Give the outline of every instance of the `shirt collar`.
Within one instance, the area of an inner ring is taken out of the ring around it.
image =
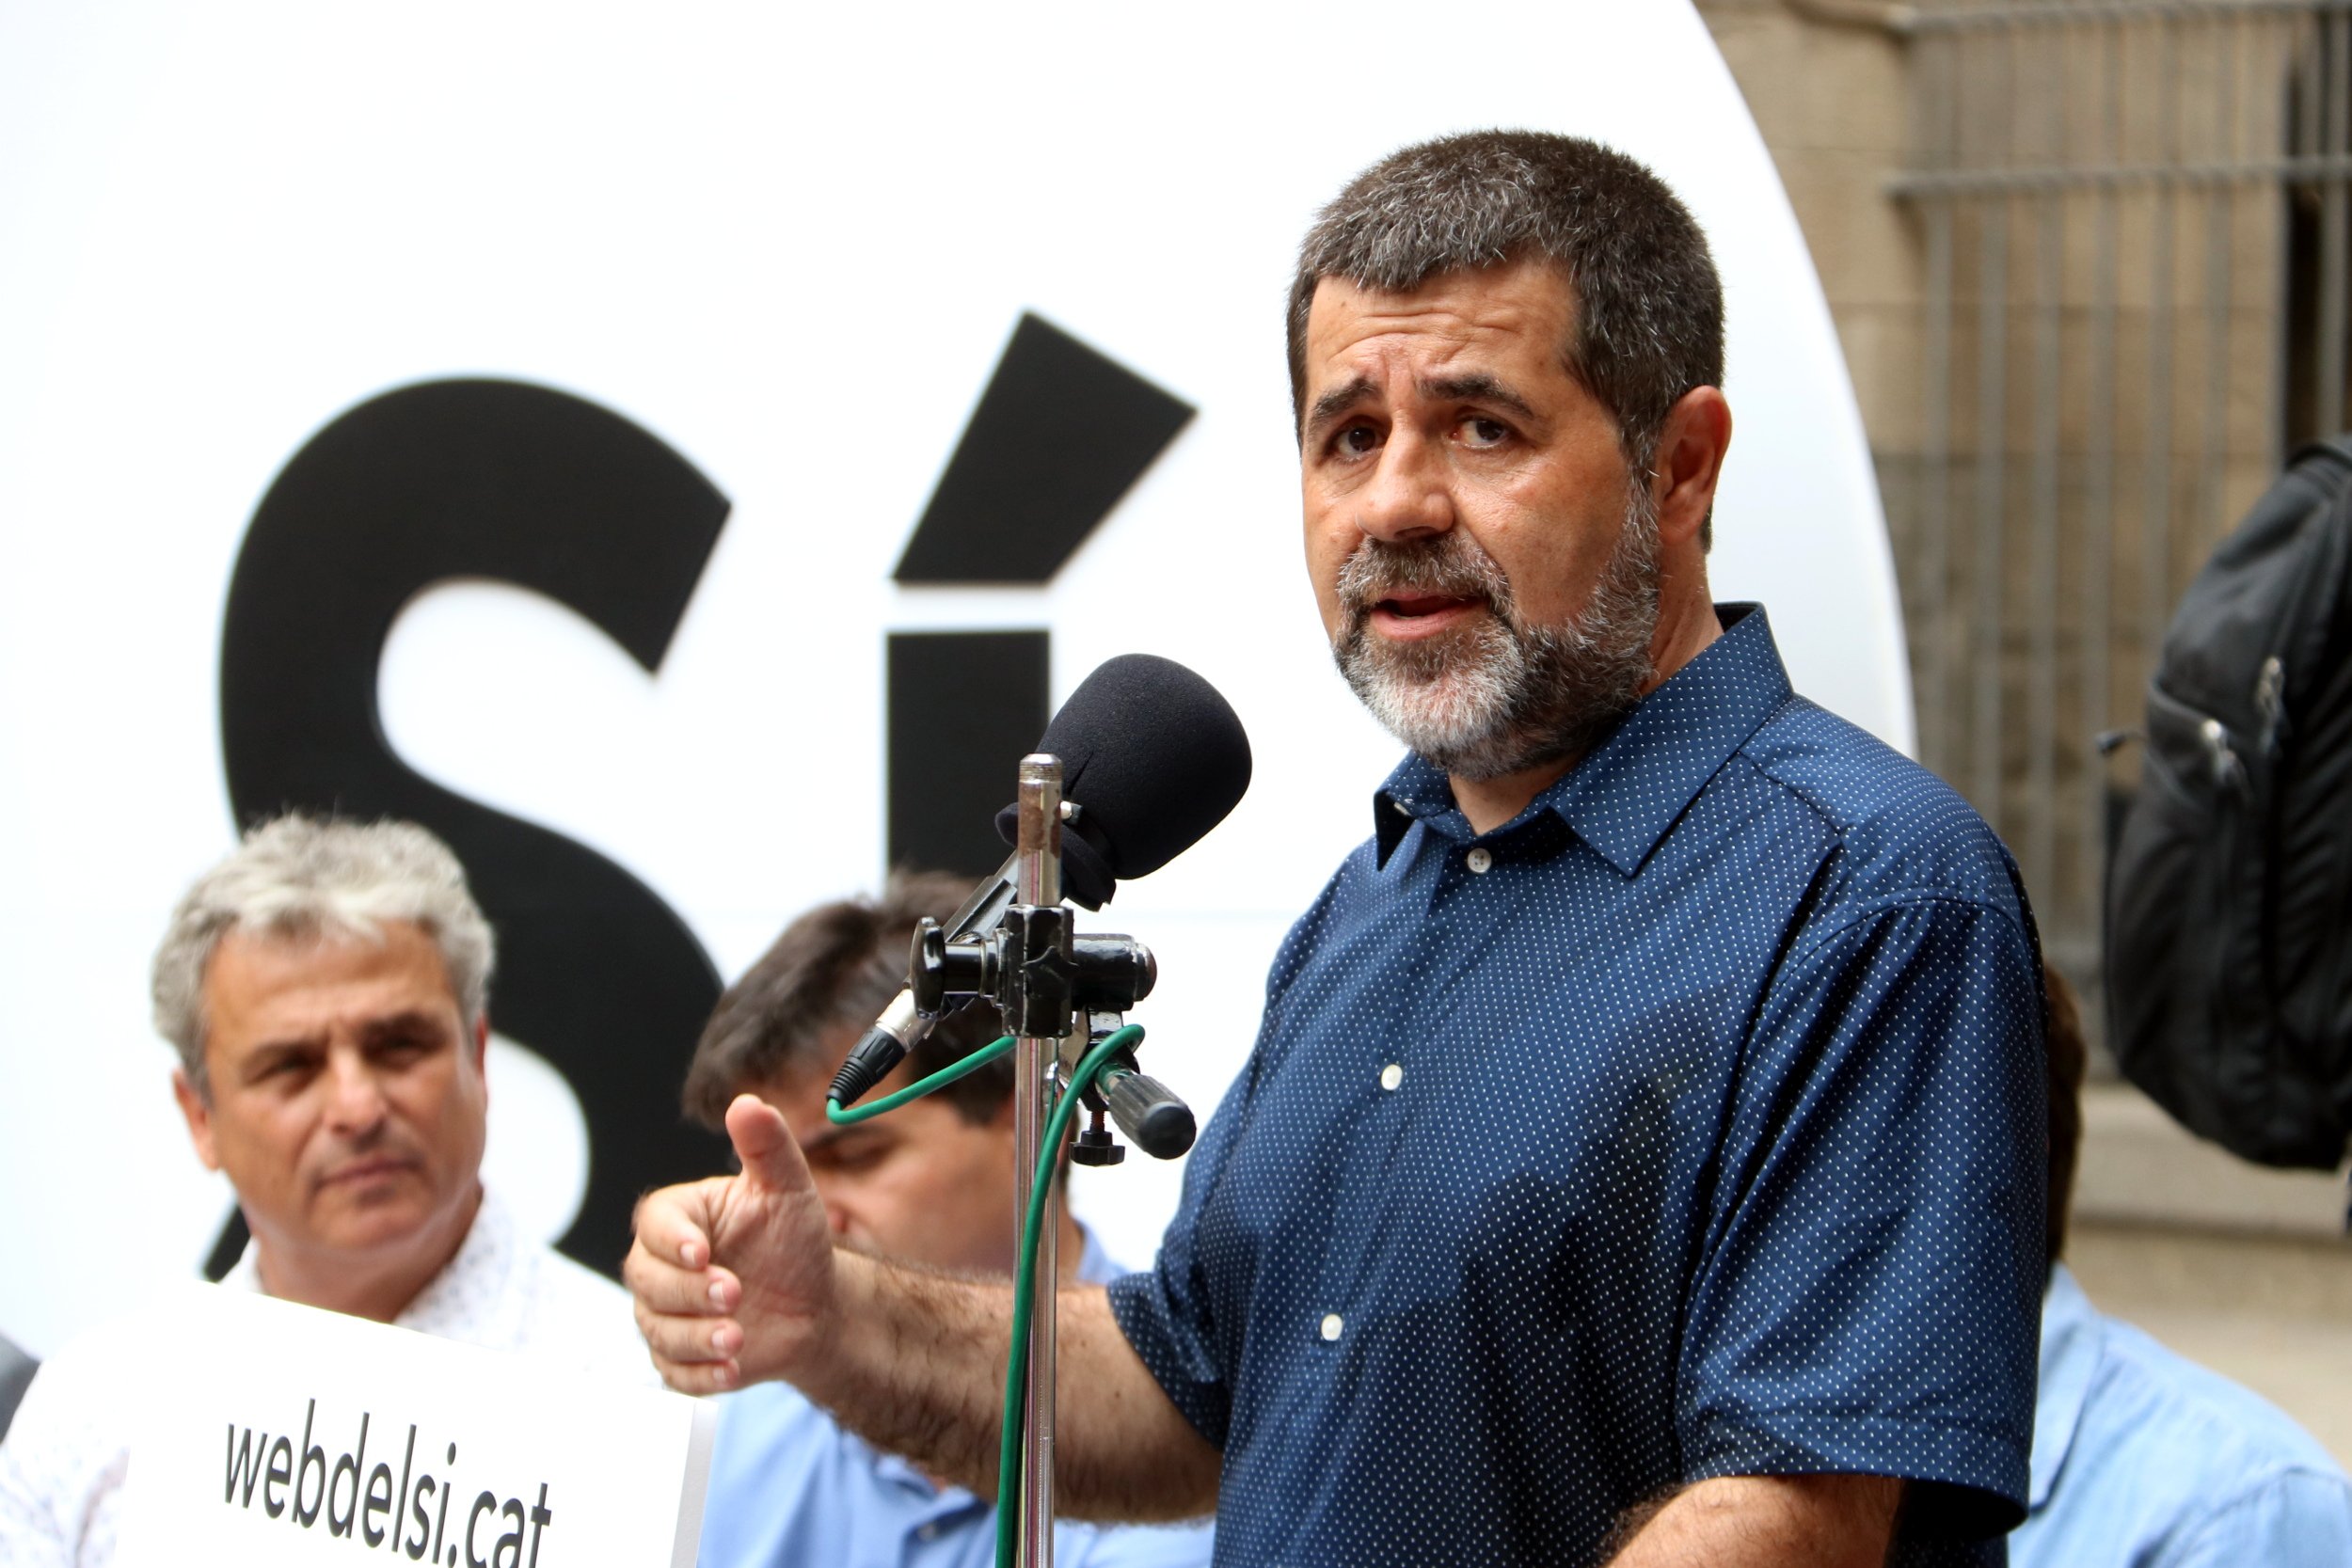
[[[396,1317],[396,1324],[438,1337],[501,1345],[518,1341],[529,1302],[512,1284],[521,1257],[516,1226],[511,1213],[485,1186],[473,1222],[457,1253]]]
[[[1516,833],[1532,816],[1553,816],[1626,877],[1633,876],[1699,790],[1793,692],[1763,610],[1756,604],[1718,605],[1724,634],[1642,701],[1601,746],[1533,800],[1525,812],[1489,836]],[[1443,770],[1414,753],[1401,763],[1375,796],[1376,863],[1384,864],[1416,820],[1452,837],[1470,837]]]
[[[2038,1513],[2048,1500],[2068,1454],[2100,1360],[2100,1318],[2071,1273],[2061,1264],[2054,1266],[2044,1298],[2041,1325],[2039,1376],[2030,1464],[2029,1509]]]
[[[400,1326],[443,1338],[474,1338],[485,1315],[508,1308],[519,1310],[521,1304],[505,1287],[517,1257],[516,1226],[511,1212],[485,1184],[473,1220],[458,1251],[393,1320]],[[238,1261],[219,1282],[226,1287],[266,1294],[258,1268],[259,1240],[250,1240]]]

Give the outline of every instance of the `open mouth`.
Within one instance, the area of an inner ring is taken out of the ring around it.
[[[1471,617],[1489,609],[1484,597],[1408,590],[1373,599],[1358,622],[1391,641],[1407,641],[1444,635]]]
[[[1431,594],[1393,595],[1381,599],[1374,606],[1376,611],[1402,620],[1410,621],[1422,620],[1474,607],[1477,601],[1454,595]]]

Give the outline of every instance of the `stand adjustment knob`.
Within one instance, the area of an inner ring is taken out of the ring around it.
[[[1123,1160],[1125,1149],[1104,1130],[1098,1126],[1080,1131],[1073,1142],[1068,1158],[1075,1164],[1099,1167],[1117,1164]]]
[[[951,1000],[992,993],[1000,961],[1001,935],[993,931],[974,939],[951,940],[939,923],[927,917],[918,922],[912,941],[909,968],[909,990],[918,1013],[933,1018],[946,1010]]]
[[[1188,1151],[1197,1136],[1197,1122],[1191,1108],[1163,1085],[1147,1075],[1113,1067],[1103,1073],[1102,1091],[1112,1117],[1133,1143],[1150,1156],[1163,1160],[1175,1158]]]

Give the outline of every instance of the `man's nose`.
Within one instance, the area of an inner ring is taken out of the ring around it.
[[[384,1121],[387,1103],[377,1073],[358,1052],[337,1052],[330,1054],[328,1076],[328,1115],[338,1130],[349,1133],[364,1133]]]
[[[1394,432],[1383,445],[1371,482],[1359,496],[1358,528],[1366,535],[1394,544],[1444,532],[1454,527],[1455,515],[1446,465],[1435,445],[1411,432]]]

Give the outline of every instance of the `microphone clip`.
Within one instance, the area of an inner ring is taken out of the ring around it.
[[[1156,961],[1147,947],[1123,934],[1076,934],[1073,911],[1066,906],[1015,905],[1007,910],[996,927],[968,938],[951,938],[937,921],[919,921],[910,953],[909,986],[918,1013],[932,1018],[975,997],[987,999],[1000,1010],[1008,1035],[1059,1040],[1073,1035],[1078,1015],[1121,1015],[1149,994],[1156,981]]]

